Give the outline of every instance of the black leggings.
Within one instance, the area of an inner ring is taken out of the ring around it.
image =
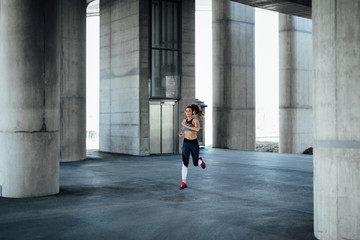
[[[193,164],[194,166],[198,166],[199,150],[199,145],[197,139],[191,140],[184,138],[184,142],[182,148],[182,156],[183,162],[186,167],[188,167],[190,154],[190,152],[193,160]]]

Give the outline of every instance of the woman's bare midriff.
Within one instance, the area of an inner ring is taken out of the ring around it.
[[[195,132],[185,131],[185,136],[184,136],[186,139],[193,140],[197,138],[197,133]]]

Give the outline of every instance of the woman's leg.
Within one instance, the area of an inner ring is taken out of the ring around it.
[[[190,144],[192,145],[190,149],[190,150],[192,157],[194,166],[198,166],[200,160],[200,164],[203,169],[205,169],[206,166],[205,163],[201,157],[199,159],[199,145],[197,141],[196,143]]]
[[[184,142],[182,148],[182,158],[183,162],[182,167],[182,182],[180,188],[180,190],[185,188],[187,187],[186,182],[187,175],[188,171],[188,166],[189,162],[190,152],[189,144]]]
[[[189,145],[191,144],[184,142],[182,148],[182,155],[183,165],[185,165],[185,167],[188,167],[190,154],[190,150]]]
[[[198,166],[199,156],[199,147],[198,142],[191,144],[191,146],[190,150],[193,161],[193,164],[194,166]]]
[[[188,167],[186,167],[183,163],[182,165],[182,181],[186,183],[186,180],[188,171]]]

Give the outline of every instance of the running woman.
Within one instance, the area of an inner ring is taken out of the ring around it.
[[[206,166],[205,163],[201,157],[199,157],[199,146],[197,138],[197,133],[200,128],[199,123],[199,119],[203,117],[204,115],[199,106],[195,104],[193,104],[186,107],[185,112],[186,119],[182,121],[183,128],[179,135],[181,138],[185,132],[184,140],[182,148],[182,158],[183,162],[182,167],[182,182],[180,187],[180,191],[181,190],[187,187],[186,181],[188,170],[189,159],[191,154],[194,167],[198,166],[200,160],[200,165],[204,170]],[[194,117],[197,115],[197,118]]]

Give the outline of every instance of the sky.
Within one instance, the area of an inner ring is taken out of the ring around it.
[[[90,17],[87,17],[86,56],[86,79],[86,109],[87,149],[99,149],[99,108],[99,42],[99,16],[94,16]],[[95,134],[91,139],[91,134]]]
[[[265,140],[278,141],[279,131],[279,44],[278,17],[278,13],[257,8],[255,10],[255,71],[256,93],[256,135],[258,140]]]
[[[208,106],[205,109],[205,146],[212,145],[212,17],[211,0],[196,0],[195,29],[196,32],[195,37],[196,45],[195,50],[195,64],[196,98],[204,102]]]

